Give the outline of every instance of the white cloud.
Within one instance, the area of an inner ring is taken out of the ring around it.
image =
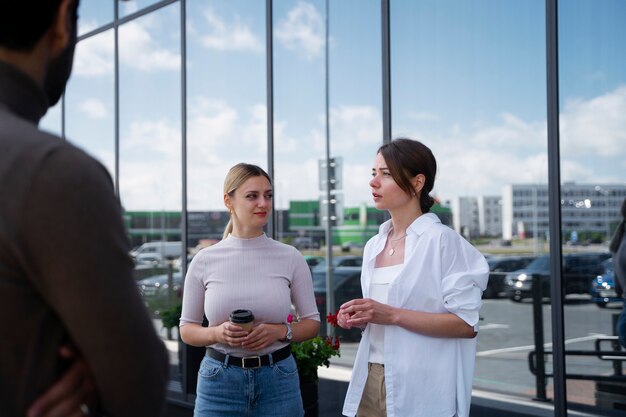
[[[173,51],[159,45],[152,35],[162,29],[154,19],[141,19],[141,21],[133,21],[120,26],[119,37],[120,65],[147,72],[176,70],[180,69],[180,55],[178,51]],[[107,75],[112,75],[114,68],[114,33],[110,30],[81,42],[77,46],[73,74],[77,76],[88,77],[95,77]]]
[[[122,132],[121,144],[120,173],[120,194],[123,206],[128,210],[180,210],[181,204],[181,147],[180,128],[165,120],[143,120],[131,123],[128,130]]]
[[[111,30],[101,34],[82,41],[77,44],[73,68],[73,75],[85,77],[95,77],[107,75],[112,75],[114,70],[114,38]]]
[[[321,16],[315,7],[311,4],[300,0],[295,7],[288,12],[286,19],[279,21],[276,26],[275,34],[277,39],[287,49],[293,50],[302,55],[305,59],[310,60],[314,59],[322,53],[324,45],[324,23]]]
[[[256,52],[260,52],[264,50],[263,44],[254,34],[250,28],[241,22],[238,16],[235,17],[235,21],[226,23],[216,15],[212,8],[206,8],[204,15],[210,29],[210,33],[201,37],[202,44],[208,48],[219,50],[238,50],[243,51],[247,50]]]
[[[623,154],[626,143],[626,86],[620,86],[615,90],[589,100],[576,99],[568,100],[563,108],[560,120],[561,134],[560,132],[561,145],[564,155],[571,157],[593,154],[607,157],[619,154]]]
[[[178,70],[180,67],[180,55],[178,51],[172,51],[160,46],[156,43],[148,29],[153,23],[148,21],[141,23],[134,21],[120,26],[120,56],[121,64],[137,69],[147,71],[170,70]],[[153,31],[157,32],[163,28],[157,27]]]
[[[358,143],[360,147],[367,147],[371,145],[376,145],[382,143],[382,117],[376,108],[369,106],[347,106],[332,107],[330,113],[331,123],[330,127],[331,141],[331,148],[334,153],[344,153],[354,151],[354,144]]]
[[[84,113],[89,117],[93,119],[104,119],[108,116],[108,112],[106,107],[104,103],[97,99],[93,98],[89,98],[81,102],[79,105],[80,110]]]
[[[180,143],[181,137],[180,128],[171,124],[166,120],[139,120],[131,123],[127,132],[122,132],[121,151],[137,156],[137,159],[148,157],[152,165],[159,160],[167,160],[173,158],[180,159]]]

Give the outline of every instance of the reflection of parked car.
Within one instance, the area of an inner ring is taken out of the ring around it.
[[[602,308],[606,307],[607,303],[614,302],[620,302],[623,300],[622,295],[622,289],[615,286],[616,283],[615,278],[613,264],[613,259],[611,258],[601,263],[602,273],[600,273],[592,280],[591,291],[592,299],[598,306]]]
[[[319,242],[315,240],[311,237],[297,237],[295,238],[294,238],[291,244],[299,250],[306,249],[318,249],[321,247],[320,246]]]
[[[130,252],[131,256],[135,259],[141,256],[146,256],[146,254],[153,254],[157,256],[159,260],[172,259],[180,257],[182,253],[182,242],[178,241],[151,241],[143,244]]]
[[[505,289],[504,279],[507,273],[525,268],[534,258],[529,256],[495,256],[487,258],[487,262],[489,266],[490,270],[489,278],[487,287],[483,294],[483,298],[497,298]]]
[[[563,255],[563,264],[562,269],[564,294],[588,294],[592,280],[601,272],[601,262],[609,258],[610,253],[578,253]],[[514,301],[520,301],[524,298],[528,298],[532,297],[532,281],[533,275],[539,275],[542,283],[542,294],[545,298],[550,296],[550,287],[549,256],[545,255],[537,258],[533,261],[524,269],[507,274],[505,278],[506,292],[508,297]]]
[[[362,264],[362,256],[350,255],[344,256],[334,256],[332,259],[332,263],[334,268],[341,267],[353,267],[355,266],[360,267]],[[313,268],[313,272],[325,272],[326,268],[326,262],[325,258],[321,258],[323,259]]]
[[[320,256],[309,255],[305,255],[304,258],[308,265],[310,270],[312,271],[314,267],[320,263],[324,258]]]
[[[362,298],[361,283],[360,285],[361,267],[339,267],[334,269],[333,274],[334,300],[335,311],[341,304],[356,298]],[[321,319],[320,335],[325,336],[326,332],[326,276],[325,270],[313,272],[313,288],[318,309],[320,313]],[[347,330],[340,328],[336,328],[335,332],[341,339],[355,341],[360,339],[360,329],[355,329]]]
[[[173,286],[171,291],[168,284],[168,274],[158,275],[138,280],[136,284],[145,303],[151,313],[158,316],[162,310],[169,308],[170,295],[170,291],[172,292],[171,299],[174,304],[180,302],[182,295],[182,275],[180,271],[172,273],[172,280]]]

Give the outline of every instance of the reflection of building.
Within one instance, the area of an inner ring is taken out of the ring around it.
[[[479,235],[479,224],[478,205],[476,197],[457,197],[451,200],[454,230],[461,234],[467,239],[474,238]]]
[[[501,235],[502,227],[502,217],[501,196],[481,196],[477,198],[477,203],[479,230],[479,234],[482,236],[488,236],[493,237]]]
[[[480,236],[500,236],[502,228],[501,221],[501,197],[497,196],[480,196],[478,197],[458,197],[451,200],[454,229],[468,239]]]
[[[575,231],[580,240],[593,240],[606,241],[612,234],[614,229],[620,218],[620,207],[626,195],[626,184],[586,184],[564,183],[561,189],[561,206],[562,228],[565,238],[569,239],[571,233]],[[503,239],[510,239],[514,237],[532,236],[547,237],[549,221],[548,212],[548,187],[544,184],[514,184],[503,187],[502,204],[502,229]]]

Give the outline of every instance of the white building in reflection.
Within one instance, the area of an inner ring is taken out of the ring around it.
[[[575,240],[577,235],[581,234],[599,236],[602,241],[608,241],[621,218],[620,211],[621,204],[626,196],[626,184],[579,184],[571,182],[565,182],[561,188],[561,211],[562,229],[565,238]],[[549,229],[548,185],[544,184],[513,184],[503,187],[502,196],[502,239],[509,240],[513,238],[534,237],[547,238]]]

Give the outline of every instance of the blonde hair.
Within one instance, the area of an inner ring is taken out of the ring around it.
[[[227,195],[232,198],[236,190],[250,178],[253,177],[264,176],[269,182],[271,186],[272,182],[269,175],[263,169],[256,165],[244,163],[239,163],[231,168],[227,174],[224,183],[224,195]],[[226,227],[223,234],[223,240],[233,231],[232,217]]]

